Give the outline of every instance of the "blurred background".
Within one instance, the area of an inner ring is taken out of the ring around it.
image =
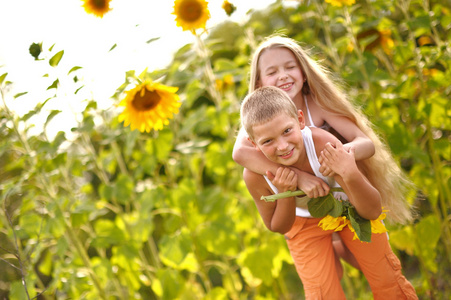
[[[0,51],[0,260],[0,299],[304,299],[303,289],[282,236],[266,229],[242,180],[242,168],[232,160],[231,154],[239,124],[239,106],[248,89],[249,62],[254,49],[263,38],[275,33],[288,35],[312,50],[315,57],[346,83],[346,90],[369,118],[417,189],[407,199],[417,208],[418,216],[411,225],[387,224],[392,247],[402,262],[404,273],[414,286],[420,299],[450,299],[451,259],[451,154],[450,49],[451,1],[398,0],[393,2],[361,0],[263,1],[222,1],[184,0],[156,2],[148,1],[60,1],[45,0],[0,2],[0,23],[3,28]],[[125,102],[143,82],[157,82],[167,87],[174,108],[158,120],[164,127],[148,126],[135,115],[120,117],[130,111]],[[372,299],[370,289],[362,273],[345,264],[345,272],[342,284],[349,299]],[[192,24],[175,8],[184,3],[204,8]]]

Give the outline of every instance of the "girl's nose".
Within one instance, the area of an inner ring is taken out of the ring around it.
[[[279,80],[284,81],[282,80],[286,80],[288,77],[288,76],[285,72],[281,72],[279,78]]]

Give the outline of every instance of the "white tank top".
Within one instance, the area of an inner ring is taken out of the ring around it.
[[[313,120],[309,111],[308,102],[306,97],[304,94],[304,100],[306,108],[306,114],[308,118],[310,123],[310,127],[319,128],[323,129],[327,131],[329,131],[331,127],[327,122],[325,122],[319,127],[318,127],[314,124]]]
[[[304,145],[310,165],[315,175],[320,178],[327,183],[331,187],[340,187],[340,185],[335,181],[333,177],[325,177],[319,172],[320,164],[317,157],[315,147],[313,140],[312,133],[309,127],[305,127],[301,131],[303,137]],[[306,196],[301,198],[296,197],[296,216],[305,217],[312,217],[308,211],[307,203],[310,199]],[[349,200],[346,194],[342,192],[334,192],[333,194],[336,199],[341,200]],[[265,175],[264,177],[275,194],[279,193],[277,189]]]

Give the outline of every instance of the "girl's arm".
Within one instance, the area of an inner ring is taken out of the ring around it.
[[[274,175],[279,165],[267,159],[262,152],[257,150],[254,146],[248,139],[247,133],[241,128],[239,132],[233,149],[232,156],[233,160],[237,163],[245,168],[250,170],[261,175],[266,174],[266,171],[271,171]]]
[[[255,173],[263,175],[269,172],[276,175],[277,169],[281,166],[267,159],[262,152],[257,150],[251,142],[249,141],[245,130],[241,128],[235,143],[232,155],[233,160],[245,168]],[[321,197],[327,195],[330,189],[328,185],[321,179],[311,174],[298,170],[300,169],[292,168],[296,173],[298,178],[298,188],[305,192],[308,197],[311,198]]]
[[[258,210],[266,227],[271,231],[283,234],[289,231],[294,223],[296,206],[294,197],[285,198],[277,200],[274,202],[266,202],[260,197],[274,194],[263,177],[263,176],[245,169],[243,173],[243,177],[247,187],[254,200]],[[296,174],[288,168],[281,168],[277,171],[275,176],[271,176],[273,182],[280,192],[290,190],[294,190],[296,187]]]
[[[324,164],[331,168],[335,174],[334,178],[342,187],[349,198],[349,201],[353,204],[360,216],[366,219],[373,220],[378,218],[382,211],[381,202],[381,196],[377,189],[373,187],[369,181],[359,169],[355,160],[353,147],[347,152],[339,140],[333,145],[331,142],[326,144],[320,155]]]
[[[356,161],[363,160],[369,158],[374,155],[375,151],[374,143],[358,128],[356,124],[346,117],[332,114],[323,110],[321,110],[324,114],[324,120],[339,134],[348,142],[343,145],[344,149],[348,151],[352,148],[355,152],[355,157],[354,155]],[[334,176],[333,172],[330,168],[323,164],[320,157],[320,163],[321,165],[320,170],[321,174],[327,177],[330,176]]]
[[[324,113],[324,120],[348,142],[342,146],[347,150],[354,148],[355,152],[355,161],[363,160],[369,158],[373,156],[375,152],[374,144],[371,139],[362,132],[355,123],[354,123],[349,119],[343,116],[333,114],[329,112],[322,110]]]

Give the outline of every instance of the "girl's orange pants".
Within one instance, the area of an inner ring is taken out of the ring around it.
[[[325,231],[317,225],[321,219],[296,217],[294,225],[285,235],[290,252],[304,287],[305,298],[309,300],[330,299],[347,299],[341,286],[335,263],[336,259],[332,242],[332,230]],[[403,276],[400,261],[393,252],[388,241],[388,237],[386,233],[372,235],[370,243],[353,240],[354,233],[346,226],[342,231],[338,232],[343,242],[356,258],[371,288],[374,300],[383,299],[418,299],[415,290],[409,281]]]

